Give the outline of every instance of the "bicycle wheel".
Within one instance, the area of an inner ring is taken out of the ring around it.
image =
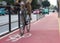
[[[30,32],[30,27],[31,25],[30,18],[31,17],[27,16],[28,19],[26,21],[27,25],[26,26],[27,32]]]
[[[21,23],[20,28],[20,35],[22,36],[24,34],[25,28],[25,23],[23,18],[22,18],[21,22],[20,25]]]
[[[25,16],[24,18],[25,14],[25,10],[23,10],[20,16],[21,16],[20,19],[21,19],[20,22],[20,34],[21,36],[24,35],[25,29]]]

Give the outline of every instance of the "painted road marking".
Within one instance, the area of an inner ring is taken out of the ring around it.
[[[9,41],[13,42],[17,41],[22,38],[19,34],[12,34],[14,35],[10,35],[8,39],[5,41]]]

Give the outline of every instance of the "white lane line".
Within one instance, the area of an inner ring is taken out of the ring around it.
[[[14,32],[19,31],[19,29],[16,30],[2,37],[0,37],[0,39],[2,39],[6,37],[11,34],[16,33]],[[40,20],[36,21],[31,24],[34,25],[40,21]]]

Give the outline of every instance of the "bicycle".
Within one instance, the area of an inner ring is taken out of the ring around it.
[[[25,7],[22,11],[21,9],[21,16],[20,14],[21,18],[21,22],[20,25],[21,23],[20,30],[20,35],[23,36],[25,32],[25,27],[27,31],[28,34],[30,31],[30,26],[31,22],[30,18],[28,14],[28,11]]]

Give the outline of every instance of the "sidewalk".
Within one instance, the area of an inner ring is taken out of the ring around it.
[[[14,41],[14,42],[12,40],[8,40],[11,35],[15,35],[19,34],[19,30],[17,30],[13,33],[5,37],[0,39],[0,43],[55,43],[59,43],[59,33],[58,20],[57,13],[51,13],[50,15],[45,17],[46,18],[41,19],[36,22],[31,24],[31,32],[29,32],[33,35],[31,36],[26,38],[22,38]]]

